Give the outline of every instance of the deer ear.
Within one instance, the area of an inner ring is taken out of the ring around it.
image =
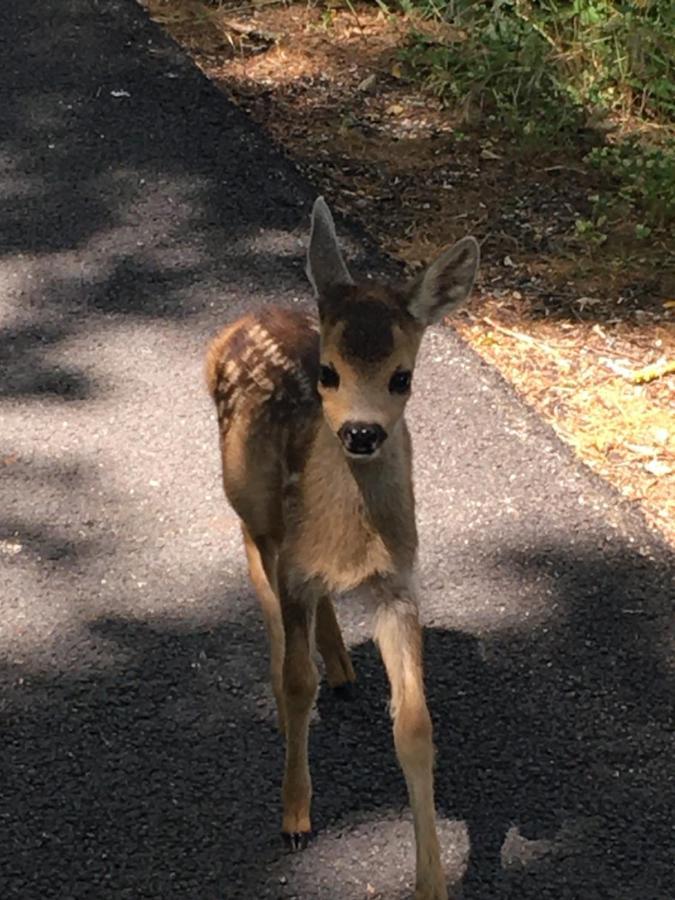
[[[310,238],[307,256],[306,273],[317,297],[325,294],[335,287],[352,285],[354,283],[345,264],[338,244],[333,217],[323,197],[319,197],[315,202],[312,212]]]
[[[439,255],[416,281],[413,285],[408,303],[408,312],[423,325],[429,325],[439,321],[445,316],[461,305],[468,297],[472,289],[478,268],[480,256],[479,244],[474,238],[469,236],[462,239]]]

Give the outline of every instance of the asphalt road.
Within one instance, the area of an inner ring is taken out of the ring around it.
[[[305,854],[286,856],[278,837],[282,749],[274,724],[263,631],[245,571],[236,524],[221,498],[215,425],[202,380],[202,351],[209,336],[231,315],[267,302],[308,302],[301,250],[314,191],[254,125],[211,86],[130,0],[0,0],[0,898],[21,900],[130,898],[355,900],[409,897],[412,874],[412,828],[390,739],[384,675],[369,637],[368,611],[346,599],[339,608],[360,680],[356,700],[346,705],[321,692],[311,738],[317,837]],[[410,419],[415,438],[428,689],[437,734],[439,815],[449,883],[465,878],[466,898],[529,900],[672,900],[674,896],[673,557],[610,489],[586,472],[497,376],[448,330],[435,330],[426,340]],[[352,251],[379,269],[377,254],[350,228]]]

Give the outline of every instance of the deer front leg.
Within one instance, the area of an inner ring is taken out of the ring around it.
[[[287,572],[281,565],[279,575],[280,596],[285,639],[285,653],[283,667],[283,693],[286,718],[286,755],[282,795],[283,803],[282,835],[292,850],[303,849],[307,844],[311,828],[310,812],[311,794],[311,781],[308,759],[308,736],[310,715],[318,686],[318,674],[312,651],[314,623],[318,593],[310,582],[305,582]]]
[[[411,589],[384,580],[377,586],[378,603],[375,634],[391,685],[391,706],[395,747],[406,781],[413,814],[416,846],[416,881],[415,900],[447,900],[447,889],[440,858],[440,849],[436,831],[433,776],[434,750],[432,739],[432,725],[425,698],[423,679],[421,631],[416,601]]]

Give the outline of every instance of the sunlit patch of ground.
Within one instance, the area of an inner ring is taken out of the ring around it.
[[[675,272],[667,236],[636,242],[634,221],[616,222],[602,247],[575,237],[574,222],[589,215],[589,195],[598,189],[597,175],[583,163],[585,148],[525,147],[499,133],[488,121],[469,127],[458,110],[449,110],[408,80],[396,54],[407,38],[409,23],[400,16],[384,15],[375,5],[278,3],[273,0],[207,5],[199,0],[142,0],[150,12],[195,59],[202,69],[271,133],[337,209],[360,221],[387,252],[415,270],[446,244],[471,231],[482,241],[482,278],[469,309],[453,322],[465,339],[500,371],[592,468],[618,487],[670,541],[675,541],[675,375],[670,371],[675,357]],[[655,363],[642,380],[634,374]]]

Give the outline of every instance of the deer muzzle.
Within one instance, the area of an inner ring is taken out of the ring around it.
[[[375,453],[387,437],[387,432],[377,423],[345,422],[339,430],[338,435],[346,451],[352,455],[363,456],[369,456]]]

